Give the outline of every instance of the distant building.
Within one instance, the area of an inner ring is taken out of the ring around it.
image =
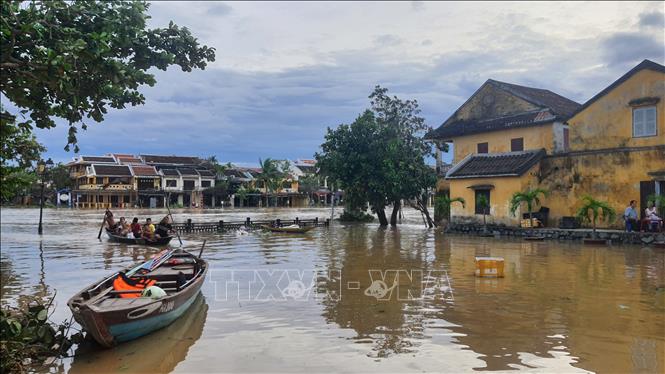
[[[204,201],[204,192],[207,188],[214,187],[216,177],[214,172],[204,165],[203,159],[192,157],[144,155],[139,156],[119,154],[109,154],[104,156],[77,156],[68,165],[73,184],[72,195],[72,206],[79,208],[117,208],[140,207],[166,207],[166,198],[170,198],[170,205],[179,204],[185,206],[215,206],[215,199]]]

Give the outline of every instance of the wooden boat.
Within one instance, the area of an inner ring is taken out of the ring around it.
[[[273,231],[271,232],[292,233],[305,233],[314,229],[317,226],[303,226],[293,227],[289,226],[275,227],[266,225],[262,225],[262,227],[266,230]]]
[[[171,236],[155,238],[155,240],[150,240],[142,238],[125,237],[115,234],[107,228],[106,231],[110,241],[128,244],[146,245],[153,246],[163,246],[169,244],[173,237],[171,234]]]
[[[653,244],[655,248],[665,248],[665,242],[654,242],[654,244]]]
[[[524,236],[524,240],[529,241],[542,241],[546,238],[542,236],[526,236],[525,238]]]
[[[132,268],[128,268],[121,272],[115,273],[99,282],[87,287],[72,297],[67,303],[75,319],[90,336],[105,348],[146,335],[170,324],[186,312],[198,295],[205,278],[208,267],[207,262],[185,251],[172,249],[161,252],[158,257]],[[117,289],[115,281],[124,274],[130,280],[144,280],[156,281],[155,285],[165,291],[166,295],[160,298],[140,297],[142,291]]]

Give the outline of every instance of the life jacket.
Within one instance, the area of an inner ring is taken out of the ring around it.
[[[113,284],[114,290],[119,291],[125,291],[134,290],[139,292],[125,293],[121,293],[118,295],[122,298],[136,298],[141,296],[141,292],[146,288],[152,286],[156,283],[156,280],[145,278],[133,278],[127,277],[124,272],[120,272],[118,276],[114,279]]]

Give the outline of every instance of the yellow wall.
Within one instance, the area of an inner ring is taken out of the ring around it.
[[[461,197],[466,201],[465,207],[457,203],[453,203],[451,207],[451,217],[454,222],[461,222],[472,218],[478,222],[482,222],[482,214],[475,214],[475,191],[469,187],[475,185],[491,184],[495,186],[490,191],[490,215],[486,217],[488,223],[501,223],[509,225],[514,225],[519,224],[519,219],[522,213],[518,210],[513,218],[509,211],[509,203],[513,194],[518,191],[522,191],[536,183],[534,175],[538,173],[539,167],[540,166],[536,165],[520,177],[480,178],[456,179],[450,180],[450,198]],[[522,207],[523,212],[527,212],[526,207]]]
[[[468,155],[477,153],[477,144],[487,142],[489,153],[510,152],[511,148],[511,139],[520,137],[524,138],[524,150],[531,150],[545,148],[548,154],[553,152],[554,148],[554,124],[553,123],[531,127],[490,132],[458,137],[453,138],[454,150],[454,158],[453,163],[456,164]]]
[[[665,144],[665,74],[645,69],[637,73],[573,117],[568,120],[570,127],[570,146],[572,151],[621,147],[632,147]],[[660,101],[656,104],[657,116],[657,136],[632,138],[632,108],[627,104],[632,100],[645,97],[659,97]]]
[[[580,205],[581,197],[588,194],[596,199],[607,201],[617,212],[617,220],[609,224],[603,223],[599,226],[621,227],[623,223],[620,217],[630,200],[637,200],[640,213],[645,207],[639,206],[640,200],[640,181],[652,181],[653,177],[647,173],[665,169],[665,145],[658,148],[628,152],[608,152],[548,157],[541,161],[541,180],[538,187],[550,190],[550,195],[543,201],[543,205],[550,208],[550,222],[555,225],[561,216],[574,216]]]
[[[445,122],[448,123],[459,120],[468,120],[480,118],[491,118],[540,109],[539,107],[527,101],[494,86],[486,83]]]

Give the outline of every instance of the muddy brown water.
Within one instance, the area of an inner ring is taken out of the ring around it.
[[[202,292],[188,313],[168,327],[146,337],[105,350],[90,342],[77,348],[72,356],[34,370],[77,373],[102,372],[142,373],[195,372],[455,372],[520,370],[534,372],[664,373],[665,369],[665,255],[662,250],[631,246],[589,247],[569,242],[525,242],[509,239],[479,238],[448,235],[424,228],[417,212],[405,211],[404,223],[395,229],[381,229],[376,225],[335,225],[302,235],[255,232],[183,234],[184,244],[195,251],[203,238],[208,240],[204,254],[211,268]],[[44,236],[36,235],[37,209],[1,209],[1,297],[3,305],[15,304],[27,295],[43,296],[55,294],[54,322],[71,317],[65,301],[83,287],[128,264],[147,259],[159,249],[96,240],[101,218],[99,211],[45,209]],[[179,210],[174,213],[177,222],[191,217],[194,222],[245,219],[330,217],[329,209],[228,210]],[[504,279],[479,279],[474,277],[474,257],[480,255],[505,257],[507,274]],[[116,215],[160,218],[164,211],[120,211]]]

